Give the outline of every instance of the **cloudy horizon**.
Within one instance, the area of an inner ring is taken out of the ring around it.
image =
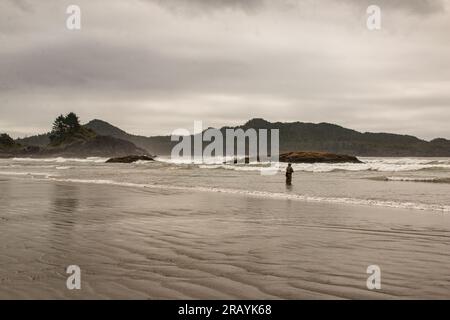
[[[272,122],[327,122],[364,132],[387,132],[412,135],[428,140],[439,137],[450,139],[450,0],[340,0],[336,1],[292,0],[137,0],[104,2],[96,0],[56,1],[5,0],[0,3],[0,131],[16,137],[48,132],[54,118],[61,113],[76,112],[84,123],[97,118],[111,123],[130,133],[148,136],[170,134],[176,127],[192,128],[194,120],[202,120],[206,128],[242,124],[252,118],[263,118]],[[66,7],[71,4],[80,5],[82,16],[82,30],[71,31],[66,28]],[[382,28],[378,31],[369,31],[366,26],[368,4],[380,5],[382,12]]]

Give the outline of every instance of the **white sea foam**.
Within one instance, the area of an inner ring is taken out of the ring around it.
[[[426,177],[409,177],[394,176],[390,177],[381,177],[380,180],[390,181],[399,182],[423,182],[442,183],[450,183],[450,178],[446,178]],[[375,180],[379,180],[376,177]]]
[[[328,197],[323,197],[295,194],[291,194],[260,191],[254,191],[238,189],[207,187],[189,187],[168,185],[150,184],[141,184],[126,182],[121,182],[110,180],[67,179],[50,178],[51,181],[78,183],[93,184],[110,185],[141,188],[167,189],[171,190],[209,192],[233,194],[255,197],[290,200],[294,200],[310,202],[329,203],[369,206],[374,206],[418,210],[444,212],[450,212],[450,206],[444,205],[425,204],[410,202],[389,201],[383,200],[367,199]]]
[[[102,163],[107,162],[108,158],[97,157],[79,158],[70,158],[58,157],[56,158],[15,158],[11,159],[14,161],[21,162],[48,162],[63,163],[70,162],[89,163]]]
[[[219,164],[214,165],[210,165],[204,164],[206,165],[199,165],[199,168],[204,169],[223,169],[227,170],[244,171],[262,171],[260,170],[264,168],[269,166],[267,165],[253,165],[255,164],[243,165],[223,164],[217,165]]]
[[[55,169],[58,170],[66,170],[71,169],[74,167],[68,166],[56,166]]]
[[[152,161],[143,160],[139,160],[133,163],[136,164],[140,165],[144,164],[149,164],[154,162]]]
[[[367,171],[390,172],[402,172],[426,170],[450,170],[450,159],[430,159],[408,158],[360,158],[364,163],[316,163],[312,164],[304,163],[297,163],[292,165],[295,171],[313,172],[320,173],[343,171]],[[261,167],[268,166],[270,163],[259,163],[253,162],[249,164],[241,164],[223,163],[232,159],[227,159],[207,158],[202,164],[198,164],[199,168],[204,169],[220,169],[242,171],[256,171],[261,170]],[[191,165],[195,163],[190,160],[179,160],[181,159],[172,160],[169,158],[159,158],[158,156],[157,161],[178,165]],[[280,167],[282,171],[286,164],[281,162]]]
[[[394,159],[389,158],[375,159],[362,158],[363,163],[353,163],[331,164],[324,163],[306,164],[293,164],[294,170],[300,171],[315,172],[351,171],[368,171],[391,172],[400,172],[417,171],[431,169],[437,169],[450,170],[450,160],[429,160],[408,158]]]
[[[0,175],[7,176],[31,176],[31,177],[35,176],[39,177],[44,176],[42,177],[50,178],[55,175],[51,173],[45,172],[23,172],[5,171],[0,171]]]
[[[203,164],[208,165],[220,165],[225,163],[234,161],[236,159],[241,160],[246,158],[242,156],[238,157],[230,157],[226,156],[228,157],[203,157],[199,163],[199,161],[195,161],[192,159],[182,158],[172,159],[169,157],[156,157],[155,160],[161,162],[172,164],[181,165]]]
[[[295,171],[323,173],[341,171],[367,171],[390,172],[402,172],[428,170],[450,170],[450,159],[439,159],[433,158],[429,159],[415,158],[360,158],[364,163],[339,163],[335,164],[325,163],[304,164],[298,163],[292,165]],[[171,159],[168,157],[157,157],[156,160],[160,162],[176,165],[196,165],[202,169],[220,169],[242,171],[259,171],[262,167],[266,167],[270,164],[266,162],[261,163],[253,162],[249,164],[234,164],[230,163],[234,158],[227,157],[219,158],[205,158],[201,164],[195,164],[193,160],[177,159]],[[55,158],[13,158],[13,162],[26,162],[31,163],[42,162],[65,163],[104,163],[108,158],[97,157],[81,158],[68,158],[59,157]],[[150,163],[146,161],[139,161],[135,163],[143,165]],[[287,165],[283,163],[279,165],[282,170]]]

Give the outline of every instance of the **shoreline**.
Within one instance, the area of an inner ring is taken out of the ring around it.
[[[100,185],[106,185],[138,189],[151,189],[172,190],[184,192],[223,193],[223,194],[238,195],[245,197],[264,198],[275,200],[294,201],[319,204],[324,203],[338,205],[344,205],[360,207],[374,207],[398,209],[435,213],[436,214],[446,214],[450,213],[450,206],[444,205],[422,203],[365,199],[342,197],[332,197],[312,196],[292,193],[286,192],[271,192],[255,190],[225,188],[217,187],[193,186],[185,186],[161,184],[138,183],[105,179],[91,179],[61,178],[48,172],[0,172],[0,176],[23,178],[28,177],[35,181],[50,181],[64,183]],[[433,179],[415,181],[406,179],[389,179],[369,178],[369,180],[382,181],[389,183],[402,182],[421,183],[426,183],[433,182]],[[62,169],[58,166],[56,170]]]
[[[66,183],[74,183],[98,185],[108,185],[128,188],[145,189],[155,189],[197,192],[216,193],[220,193],[232,195],[239,195],[245,197],[264,198],[274,200],[288,200],[312,203],[324,203],[338,205],[344,205],[360,207],[376,207],[420,211],[429,211],[429,212],[446,214],[450,213],[450,206],[424,204],[420,204],[411,202],[403,202],[385,201],[350,198],[332,198],[305,196],[296,194],[267,192],[255,190],[251,191],[243,189],[231,189],[211,187],[194,187],[182,186],[160,185],[143,184],[123,182],[119,182],[111,180],[95,180],[46,178],[40,181],[50,181]]]

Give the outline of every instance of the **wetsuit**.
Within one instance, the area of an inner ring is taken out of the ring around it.
[[[290,166],[288,166],[286,170],[286,183],[287,185],[291,185],[292,181],[292,175],[294,171],[292,167]]]

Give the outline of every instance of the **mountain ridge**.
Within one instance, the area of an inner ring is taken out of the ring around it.
[[[310,151],[352,154],[360,156],[404,156],[427,157],[450,157],[450,140],[442,138],[436,138],[430,141],[423,140],[411,135],[407,135],[379,132],[361,132],[343,127],[339,125],[325,122],[317,123],[299,122],[270,122],[261,118],[253,118],[242,125],[233,127],[223,127],[219,129],[223,132],[227,129],[280,129],[280,152],[299,151]],[[130,134],[116,126],[102,120],[94,119],[83,126],[94,131],[99,135],[110,136],[134,143],[138,147],[148,150],[152,154],[169,155],[176,142],[172,142],[169,136],[154,136],[148,137]],[[30,145],[34,142],[45,141],[47,135],[40,135],[16,140],[19,144]]]

